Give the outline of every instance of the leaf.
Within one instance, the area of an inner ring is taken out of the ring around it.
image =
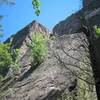
[[[97,27],[95,24],[94,29],[97,36],[100,36],[100,27]]]
[[[47,53],[47,47],[46,47],[46,43],[45,42],[46,42],[46,39],[43,37],[43,34],[40,33],[34,33],[31,39],[32,40],[31,43],[29,44],[30,46],[29,47],[31,49],[31,59],[33,58],[33,59],[35,59],[33,60],[35,63],[40,64],[44,60],[44,58],[46,56]],[[30,47],[31,47],[31,48]],[[35,61],[34,60],[35,60]]]
[[[34,9],[35,9],[35,13],[38,17],[40,15],[40,11],[39,7],[41,6],[41,2],[38,0],[32,0],[32,4]]]

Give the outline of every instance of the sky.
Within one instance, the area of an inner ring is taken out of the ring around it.
[[[74,13],[79,10],[82,6],[81,0],[40,0],[42,4],[41,5],[40,10],[41,8],[41,13],[39,17],[38,17],[34,14],[34,10],[32,4],[32,0],[16,0],[15,2],[16,4],[14,6],[0,5],[0,15],[1,13],[4,17],[3,20],[0,21],[0,25],[1,23],[3,27],[4,36],[1,38],[0,37],[0,41],[4,41],[13,34],[14,34],[23,28],[34,20],[35,20],[47,27],[51,32],[52,30],[52,29],[56,24],[65,19],[73,13]]]

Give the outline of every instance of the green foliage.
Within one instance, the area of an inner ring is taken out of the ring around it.
[[[7,44],[0,43],[0,74],[4,76],[6,74],[4,74],[8,69],[9,68],[11,63],[12,63],[12,59],[11,54],[10,54],[8,49],[10,48],[10,44],[7,43]]]
[[[39,0],[32,0],[32,4],[34,9],[35,9],[35,13],[38,17],[40,14],[40,9],[39,8],[41,4]]]
[[[14,49],[10,51],[12,58],[12,63],[10,67],[13,73],[16,74],[16,71],[17,73],[20,67],[21,67],[19,62],[20,60],[20,50],[18,49]]]
[[[19,54],[18,55],[18,50],[17,49],[13,50],[11,50],[10,46],[11,48],[11,43],[5,43],[7,44],[1,43],[0,44],[0,75],[4,76],[3,77],[8,73],[6,72],[10,69],[8,68],[12,68],[13,70],[18,69],[18,65],[19,67],[17,59]],[[16,61],[14,58],[12,57],[16,57]]]
[[[79,79],[77,76],[77,100],[80,100],[81,97],[81,100],[97,100],[95,88],[95,82],[93,76],[92,67],[91,69],[91,64],[88,64],[87,66],[87,62],[89,62],[88,55],[84,56],[83,55],[82,62],[80,62],[80,68],[83,68],[84,65],[84,71],[80,71],[79,74],[77,71],[77,73],[80,77]]]
[[[3,76],[1,74],[0,77],[0,83],[3,79]]]
[[[31,39],[31,43],[29,43],[29,47],[31,48],[31,59],[33,60],[34,59],[35,66],[36,65],[38,65],[43,62],[44,59],[47,53],[46,40],[46,38],[42,35],[44,34],[38,33],[34,33],[34,34]]]
[[[94,29],[94,30],[97,36],[100,36],[100,27],[97,27],[95,24]]]

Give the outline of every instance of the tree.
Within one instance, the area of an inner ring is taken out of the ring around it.
[[[35,13],[38,17],[40,14],[40,9],[39,9],[41,4],[39,0],[32,0],[32,4],[34,9],[35,9]]]
[[[7,44],[0,43],[0,75],[5,76],[12,62],[12,58],[11,55],[8,50],[10,48],[10,44],[7,43]]]
[[[5,77],[7,73],[9,70],[10,68],[12,70],[12,74],[16,74],[16,73],[18,70],[20,66],[19,61],[19,50],[17,49],[11,49],[11,43],[5,43],[7,44],[1,43],[0,44],[0,76]]]
[[[36,65],[36,66],[42,63],[47,53],[46,40],[42,33],[34,33],[32,37],[33,38],[30,38],[31,41],[28,45],[28,46],[31,50],[30,55],[31,55],[31,59],[33,64],[32,66]]]
[[[96,25],[93,27],[95,32],[97,36],[100,36],[100,27],[97,27]]]

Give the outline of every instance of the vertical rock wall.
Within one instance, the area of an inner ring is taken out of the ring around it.
[[[83,9],[75,14],[56,25],[53,30],[54,33],[59,35],[63,35],[59,38],[54,40],[49,41],[49,49],[47,57],[43,63],[39,66],[28,76],[22,79],[21,79],[20,75],[11,82],[11,80],[4,83],[0,83],[0,90],[3,90],[3,91],[4,92],[0,93],[0,99],[3,100],[97,100],[97,97],[95,88],[95,84],[91,65],[89,48],[89,44],[87,40],[87,38],[83,32],[77,33],[76,32],[80,31],[82,21],[79,19],[82,18],[81,14],[84,14],[88,22],[88,25],[100,25],[99,21],[98,20],[100,15],[99,10],[100,12],[99,6],[99,2],[100,0],[84,0],[83,3]],[[21,48],[22,53],[24,57],[23,56],[22,61],[24,66],[28,61],[29,63],[27,55],[30,52],[27,52],[27,48],[24,41],[27,40],[28,42],[28,36],[29,36],[33,35],[30,33],[35,32],[40,32],[46,35],[48,33],[47,29],[40,24],[33,21],[30,25],[26,26],[23,30],[19,31],[16,35],[12,36],[13,44],[14,44],[14,48],[18,47]],[[98,55],[100,54],[99,51],[99,47],[95,49]],[[98,64],[100,64],[99,61],[99,57],[97,57],[98,59]],[[96,46],[99,46],[99,43],[96,43]],[[25,73],[24,72],[23,76],[27,74]],[[6,87],[6,89],[4,90],[2,89]],[[98,65],[98,70],[100,69]],[[98,93],[99,95],[99,90]]]
[[[88,46],[88,42],[85,35],[82,33],[75,33],[77,34],[64,35],[57,39],[48,41],[49,42],[49,46],[48,49],[49,49],[47,57],[43,63],[39,66],[37,66],[37,69],[32,72],[29,76],[22,80],[15,80],[14,79],[15,83],[9,83],[9,81],[4,85],[1,87],[0,88],[1,91],[2,89],[5,85],[8,86],[3,92],[3,95],[0,91],[0,100],[97,100],[93,75],[91,65],[89,52],[87,46]],[[87,44],[84,43],[86,42]]]
[[[100,26],[100,0],[83,0],[83,8],[79,11],[74,14],[73,14],[66,19],[60,22],[56,25],[54,26],[53,31],[54,34],[62,35],[65,34],[70,34],[75,33],[80,31],[81,26],[83,22],[82,18],[83,19],[87,19],[86,20],[89,26],[93,27],[95,25]]]

